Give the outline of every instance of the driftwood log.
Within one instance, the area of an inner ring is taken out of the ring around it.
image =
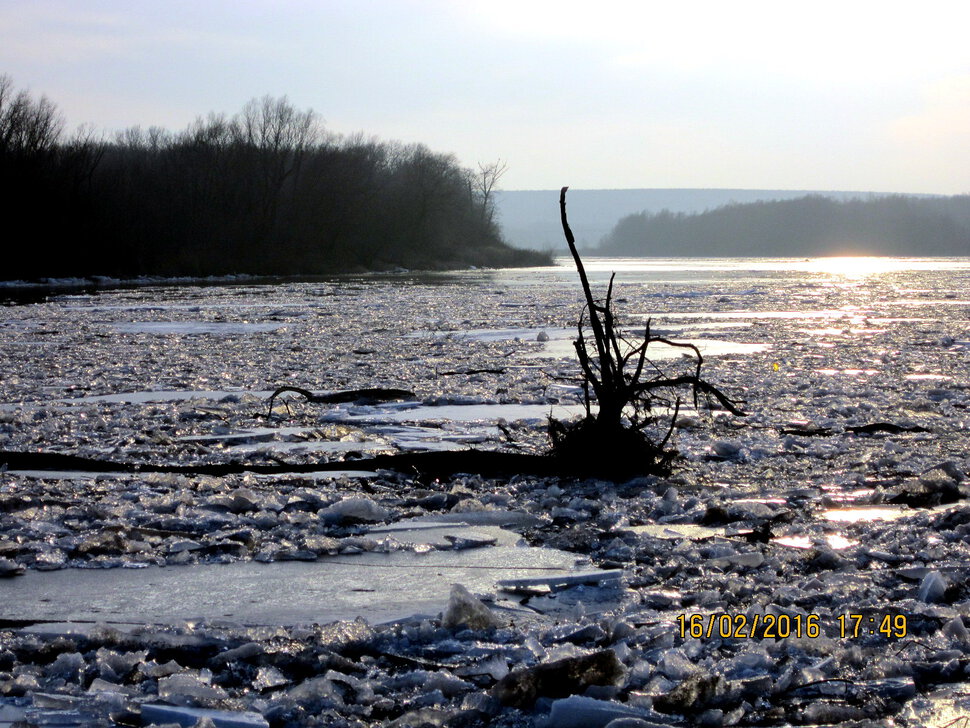
[[[583,376],[583,387],[586,415],[581,421],[564,423],[550,419],[549,429],[555,455],[572,462],[581,461],[593,454],[601,460],[604,472],[614,468],[624,473],[639,468],[643,473],[666,474],[676,453],[666,449],[682,402],[675,392],[685,387],[691,390],[696,408],[702,395],[734,415],[746,415],[739,403],[700,376],[703,359],[696,345],[671,340],[653,335],[647,320],[642,340],[631,341],[622,334],[613,305],[614,274],[610,279],[605,299],[595,299],[565,211],[567,186],[559,192],[562,229],[580,279],[586,303],[578,321],[578,336],[574,344]],[[692,371],[670,376],[648,358],[650,344],[660,344],[687,349],[695,359]],[[658,423],[658,410],[673,410],[666,433],[659,441],[647,430]],[[592,411],[594,400],[598,411]],[[587,320],[591,337],[586,332]]]
[[[405,474],[435,478],[449,477],[456,474],[477,474],[486,477],[503,477],[523,474],[544,477],[593,474],[595,462],[591,460],[589,469],[570,469],[556,459],[545,455],[473,450],[456,451],[410,452],[380,455],[361,459],[320,463],[276,464],[236,462],[224,463],[205,463],[182,465],[146,463],[129,463],[59,453],[0,451],[0,467],[9,470],[132,473],[169,473],[191,475],[223,476],[244,473],[275,475],[353,470],[368,471],[389,470]]]
[[[408,390],[389,388],[369,388],[323,393],[314,393],[306,389],[296,386],[286,385],[277,388],[269,397],[269,408],[267,417],[272,415],[273,406],[276,398],[285,393],[292,393],[297,394],[305,398],[307,402],[318,404],[337,404],[346,403],[373,404],[414,399],[416,394]]]

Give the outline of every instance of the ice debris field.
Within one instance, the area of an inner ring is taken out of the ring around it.
[[[639,261],[590,260],[595,287],[617,270],[614,299],[631,333],[648,320],[668,338],[698,344],[709,381],[746,402],[747,418],[684,406],[671,442],[681,453],[672,476],[626,480],[461,474],[439,479],[358,466],[373,454],[467,449],[537,451],[546,446],[545,419],[581,414],[579,372],[570,344],[583,296],[570,268],[379,275],[303,283],[119,288],[6,305],[0,318],[0,451],[61,453],[117,462],[187,466],[185,473],[2,469],[0,488],[0,725],[431,726],[958,726],[970,723],[970,488],[967,444],[970,398],[970,260],[790,261],[771,260]],[[285,384],[320,392],[391,386],[415,393],[405,402],[321,405],[292,398],[267,411],[267,396]],[[231,463],[281,466],[278,474],[193,475],[192,466]],[[285,466],[337,461],[339,470],[287,474]],[[661,347],[654,358],[660,367],[677,359]]]

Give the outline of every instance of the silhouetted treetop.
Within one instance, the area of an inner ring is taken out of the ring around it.
[[[85,130],[67,140],[62,119],[53,102],[15,90],[9,77],[0,76],[0,179],[8,192],[6,216],[32,232],[32,245],[24,248],[24,255],[5,269],[5,279],[77,276],[199,275],[230,274],[292,275],[375,269],[531,265],[549,262],[546,256],[507,247],[491,212],[492,184],[482,184],[482,171],[463,168],[452,155],[433,152],[425,146],[383,142],[358,136],[342,139],[326,131],[320,117],[311,110],[298,110],[285,97],[253,99],[234,115],[209,113],[177,133],[157,127],[125,129],[108,142]]]

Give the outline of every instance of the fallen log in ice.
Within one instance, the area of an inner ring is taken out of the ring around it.
[[[297,394],[305,398],[307,402],[318,404],[336,404],[349,403],[372,404],[411,399],[415,399],[415,395],[412,391],[392,388],[369,388],[321,393],[314,393],[304,388],[290,385],[286,385],[277,388],[270,396],[267,417],[271,416],[276,398],[284,393],[292,393]]]
[[[241,462],[187,464],[129,463],[50,452],[22,452],[0,451],[0,468],[15,471],[62,471],[128,473],[162,472],[189,475],[222,476],[245,473],[272,475],[342,471],[352,468],[356,471],[388,470],[434,478],[448,477],[461,473],[493,477],[524,475],[543,477],[597,476],[627,479],[639,474],[626,468],[611,472],[608,466],[591,459],[586,469],[573,461],[568,463],[549,455],[471,450],[408,452],[378,455],[373,457],[346,461],[288,464],[256,464]]]

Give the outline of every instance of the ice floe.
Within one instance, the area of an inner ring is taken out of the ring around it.
[[[751,415],[743,420],[685,406],[672,441],[683,455],[672,477],[613,482],[585,479],[459,475],[439,480],[353,467],[368,453],[412,449],[544,447],[546,415],[574,416],[583,406],[570,349],[580,299],[569,270],[504,271],[260,285],[118,290],[7,307],[0,331],[0,450],[59,452],[134,463],[339,463],[341,472],[266,476],[6,470],[0,481],[0,724],[335,725],[792,725],[940,726],[966,714],[970,602],[969,416],[968,280],[940,262],[891,266],[877,275],[845,277],[810,262],[736,261],[729,264],[634,262],[615,281],[631,333],[649,316],[657,330],[702,346],[711,380],[746,399]],[[267,417],[265,397],[286,383],[319,391],[394,386],[416,392],[413,402],[363,406],[292,402]],[[617,261],[596,261],[590,274],[605,283]]]

